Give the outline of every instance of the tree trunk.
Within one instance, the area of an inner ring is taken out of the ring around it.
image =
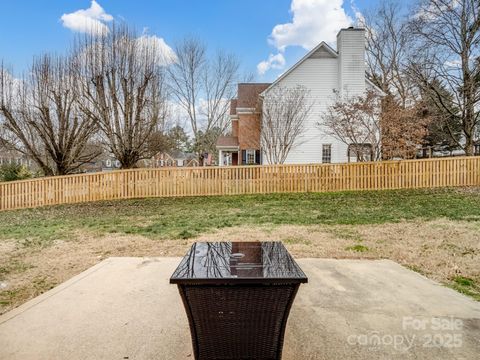
[[[474,156],[474,147],[473,138],[470,134],[469,136],[466,136],[465,151],[465,155],[468,156]]]

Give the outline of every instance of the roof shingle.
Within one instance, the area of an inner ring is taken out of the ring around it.
[[[237,108],[252,108],[257,106],[258,98],[259,94],[269,87],[271,83],[238,83],[238,87]]]

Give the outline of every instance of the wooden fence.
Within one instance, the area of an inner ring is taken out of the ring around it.
[[[42,178],[20,181],[0,183],[0,210],[36,207],[40,206],[103,200],[151,197],[167,197],[275,193],[290,192],[317,192],[353,190],[404,189],[436,187],[469,186],[480,186],[480,157],[449,158],[341,164],[274,165],[260,166],[211,167],[183,168],[138,169]]]

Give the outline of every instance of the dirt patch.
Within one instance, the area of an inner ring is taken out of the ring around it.
[[[154,240],[141,236],[131,236],[116,234],[101,236],[85,233],[79,233],[69,241],[56,240],[48,246],[25,246],[14,241],[0,241],[0,313],[5,312],[66,280],[106,258],[113,256],[183,256],[192,242],[197,241],[283,241],[295,257],[352,258],[363,258],[368,259],[387,258],[404,265],[433,279],[447,284],[459,276],[473,280],[476,284],[480,284],[480,225],[476,222],[438,220],[429,222],[405,222],[393,224],[373,225],[332,225],[298,226],[289,225],[247,226],[225,228],[209,234],[204,234],[194,239],[180,240]]]

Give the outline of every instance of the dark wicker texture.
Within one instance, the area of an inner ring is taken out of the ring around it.
[[[182,296],[189,320],[195,357],[198,360],[223,360],[244,359],[267,360],[281,359],[284,335],[288,315],[299,284],[288,285],[267,285],[211,286],[179,285],[179,289]]]
[[[281,242],[207,242],[205,243],[194,243],[175,271],[170,279],[170,283],[177,284],[185,307],[189,322],[195,359],[200,360],[276,360],[281,359],[285,329],[290,309],[300,284],[309,281]]]

